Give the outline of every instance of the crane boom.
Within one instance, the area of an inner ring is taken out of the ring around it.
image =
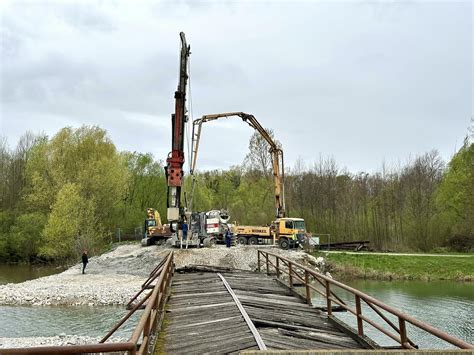
[[[179,68],[179,80],[177,90],[174,95],[175,101],[175,113],[171,115],[172,125],[172,149],[167,158],[167,165],[165,168],[168,188],[167,199],[167,216],[169,223],[180,220],[183,213],[181,206],[181,188],[183,179],[184,151],[184,127],[187,120],[186,113],[186,93],[188,58],[190,54],[190,47],[186,42],[185,34],[180,31],[181,46]]]
[[[235,117],[239,117],[257,131],[266,141],[270,147],[269,151],[271,155],[274,180],[274,188],[276,215],[277,218],[285,217],[284,183],[284,167],[283,150],[277,146],[273,139],[253,115],[242,112],[229,112],[227,113],[211,114],[202,116],[201,118],[194,120],[193,124],[191,168],[191,174],[193,174],[196,166],[198,152],[201,132],[203,123],[223,118]]]

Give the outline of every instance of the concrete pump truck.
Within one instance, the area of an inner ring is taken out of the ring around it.
[[[225,113],[205,115],[198,119],[194,120],[193,125],[192,154],[191,175],[195,170],[202,126],[203,122],[204,123],[222,118],[233,117],[239,117],[253,128],[263,137],[270,147],[269,151],[271,156],[274,182],[274,190],[276,214],[276,219],[271,222],[269,226],[235,226],[233,231],[237,238],[238,244],[249,244],[254,245],[271,241],[275,244],[278,243],[281,248],[286,249],[296,247],[303,244],[307,237],[304,219],[300,218],[286,218],[284,192],[284,168],[283,151],[274,141],[253,115],[241,112],[230,112]]]

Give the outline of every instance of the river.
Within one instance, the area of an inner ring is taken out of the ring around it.
[[[470,343],[474,343],[474,283],[466,283],[446,281],[427,282],[419,281],[389,281],[367,280],[344,280],[343,282],[417,319],[425,322],[452,335]],[[452,348],[453,346],[431,335],[408,324],[407,329],[409,338],[421,348]],[[364,333],[381,345],[397,345],[394,341],[364,322]],[[347,312],[336,312],[335,315],[356,329],[357,325],[355,316]],[[363,313],[379,324],[385,323],[378,315],[362,302]],[[354,306],[354,296],[336,289],[336,294],[350,305]],[[321,297],[317,295],[313,297],[313,304],[323,305]],[[398,319],[389,317],[392,322],[398,325]],[[387,325],[386,330],[392,330]]]
[[[426,322],[450,334],[474,344],[474,327],[473,323],[474,307],[474,283],[465,283],[445,281],[432,282],[410,281],[392,281],[346,280],[346,283],[418,319]],[[0,337],[41,336],[53,336],[58,334],[100,336],[104,335],[126,311],[123,307],[42,307],[20,306],[0,306],[0,317],[2,325],[0,329]],[[34,268],[24,265],[0,265],[0,284],[10,282],[18,282],[51,274],[61,271],[53,267]],[[449,345],[422,331],[415,329],[408,325],[408,336],[422,348],[449,348]],[[394,345],[393,341],[366,325],[366,334],[381,345]],[[334,314],[355,328],[357,323],[351,313],[340,313]],[[117,335],[127,337],[137,319],[132,319]],[[353,304],[353,297],[342,292],[336,293],[348,303]],[[365,307],[362,312],[375,320],[379,317]],[[322,305],[322,299],[317,295],[313,297],[313,304]]]
[[[59,273],[65,269],[65,267],[60,267],[49,265],[40,265],[42,266],[23,264],[0,264],[0,285],[8,283],[17,283],[41,277]]]

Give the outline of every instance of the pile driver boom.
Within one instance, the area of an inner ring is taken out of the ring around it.
[[[173,222],[177,222],[181,220],[184,213],[181,204],[181,189],[183,180],[184,150],[184,130],[187,119],[186,114],[186,93],[188,58],[190,54],[190,47],[186,42],[185,35],[182,31],[180,34],[181,42],[181,47],[179,71],[179,81],[177,89],[174,96],[175,100],[175,112],[172,116],[172,151],[168,154],[167,163],[165,170],[168,188],[167,199],[167,218],[173,230]]]
[[[266,130],[264,129],[253,115],[241,112],[228,112],[230,113],[225,113],[205,115],[198,119],[194,120],[193,125],[193,129],[191,173],[192,175],[195,170],[202,126],[203,123],[219,119],[220,118],[235,117],[239,117],[257,131],[266,141],[270,147],[269,151],[271,155],[274,180],[275,192],[274,190],[275,197],[276,217],[279,218],[285,217],[284,183],[284,166],[283,153],[282,149],[278,147]]]

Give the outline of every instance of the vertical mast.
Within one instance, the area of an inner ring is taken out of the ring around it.
[[[184,157],[184,127],[187,120],[186,113],[186,86],[188,77],[187,73],[188,59],[190,52],[190,47],[186,42],[185,35],[182,31],[180,34],[181,42],[181,46],[179,72],[179,80],[177,90],[174,95],[175,101],[175,113],[171,115],[172,123],[172,151],[168,154],[167,163],[165,170],[168,188],[167,201],[167,216],[168,222],[175,222],[180,220],[183,213],[181,203],[181,190],[184,172],[183,173]]]

